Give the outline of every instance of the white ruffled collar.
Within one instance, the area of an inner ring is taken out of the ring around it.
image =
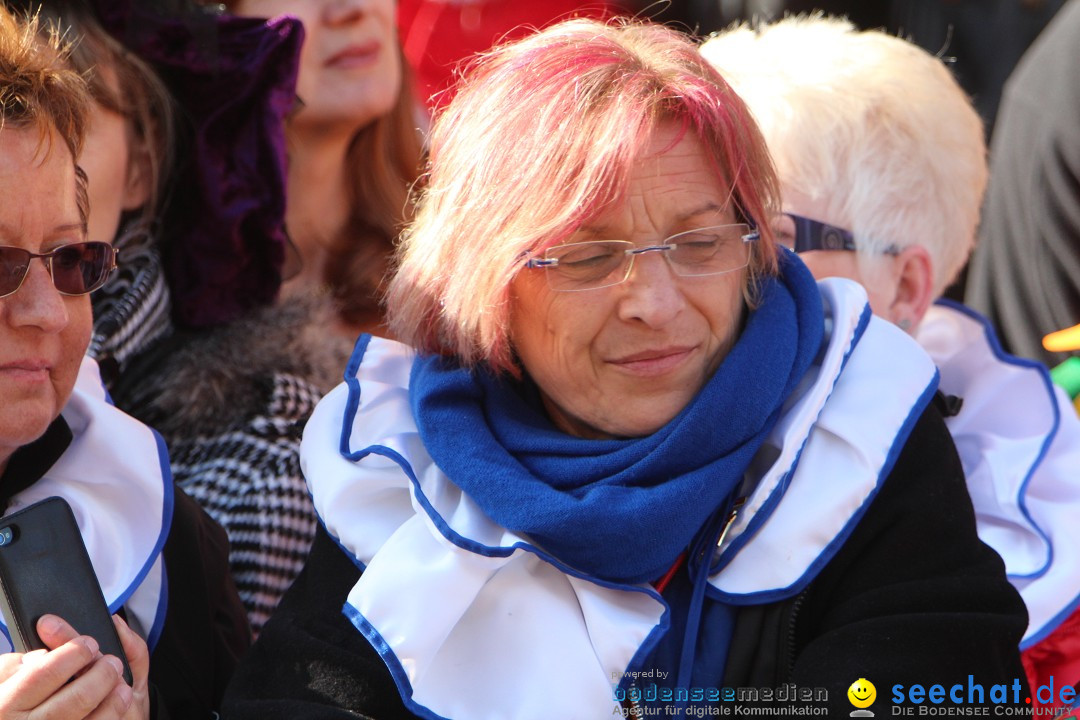
[[[517,534],[496,525],[436,467],[424,449],[412,419],[407,386],[413,357],[408,348],[390,341],[362,338],[346,373],[346,381],[322,401],[307,425],[300,457],[318,513],[328,531],[364,570],[343,611],[383,655],[410,710],[426,717],[464,718],[527,717],[531,707],[543,717],[597,717],[610,714],[615,702],[611,693],[628,669],[643,661],[668,626],[668,606],[650,586],[615,585],[579,576]],[[908,337],[870,316],[861,287],[840,280],[820,284],[834,319],[830,342],[770,441],[776,455],[728,538],[720,572],[712,578],[713,592],[732,602],[766,602],[792,594],[809,582],[839,544],[830,541],[853,526],[888,471],[911,422],[920,414],[936,381],[932,364]],[[868,401],[865,382],[880,383],[883,366],[897,389],[895,402]],[[852,471],[849,481],[820,486],[820,469],[840,461]],[[886,418],[878,437],[868,430],[870,414]],[[806,512],[808,498],[829,517]],[[845,437],[869,448],[852,448]]]
[[[946,419],[961,459],[976,514],[979,536],[1003,558],[1010,579],[1024,598],[1030,621],[1021,646],[1030,646],[1050,633],[1080,603],[1080,547],[1075,542],[1073,529],[1080,511],[1080,485],[1076,481],[1080,460],[1080,420],[1062,392],[1053,386],[1046,368],[1038,362],[1009,355],[1002,348],[986,318],[959,304],[941,300],[926,315],[915,336],[941,370],[941,391],[963,398],[958,415]]]

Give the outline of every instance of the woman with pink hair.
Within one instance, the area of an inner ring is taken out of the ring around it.
[[[340,386],[321,402],[307,425],[300,457],[322,526],[304,572],[287,594],[228,689],[225,711],[230,718],[587,718],[714,713],[740,687],[799,686],[796,702],[834,716],[851,711],[845,690],[859,677],[906,687],[968,677],[1005,686],[1022,673],[1016,648],[1025,617],[996,555],[978,541],[956,454],[935,401],[936,371],[913,339],[871,315],[863,289],[845,280],[817,284],[794,254],[777,246],[770,224],[777,202],[775,177],[762,139],[744,104],[683,36],[662,26],[569,21],[492,52],[477,65],[433,127],[429,176],[414,220],[404,234],[387,298],[388,321],[399,342],[361,336]]]

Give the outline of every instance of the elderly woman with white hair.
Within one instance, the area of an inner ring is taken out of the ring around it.
[[[976,512],[980,537],[1003,557],[1010,578],[1026,602],[1030,620],[1020,647],[1033,689],[1055,678],[1057,687],[1080,681],[1080,618],[1070,617],[1080,601],[1080,548],[1073,534],[1080,505],[1080,420],[1041,364],[1004,353],[990,324],[967,307],[938,298],[961,269],[973,247],[987,172],[982,125],[973,107],[942,61],[907,41],[876,31],[859,32],[844,19],[794,17],[756,29],[743,27],[724,32],[706,42],[701,51],[744,98],[761,127],[777,167],[785,210],[777,224],[780,241],[795,249],[817,278],[847,277],[865,284],[873,312],[911,333],[932,357],[941,375],[941,390],[954,398],[947,423],[958,448]]]
[[[769,223],[776,208],[775,179],[764,142],[741,101],[684,36],[659,26],[563,23],[486,56],[433,126],[429,177],[388,290],[388,314],[400,343],[362,336],[340,386],[319,404],[305,431],[302,462],[322,524],[310,560],[238,672],[223,708],[228,718],[593,718],[718,711],[727,688],[801,686],[796,702],[835,716],[852,710],[845,691],[859,678],[901,686],[966,680],[1010,687],[1007,704],[1025,704],[1016,645],[1025,617],[997,556],[978,541],[958,459],[935,401],[936,371],[916,342],[870,313],[861,287],[842,279],[818,284],[794,254],[777,246]]]

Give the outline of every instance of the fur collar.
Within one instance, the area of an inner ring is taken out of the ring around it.
[[[270,408],[276,386],[281,380],[295,384],[299,393],[321,396],[339,382],[354,342],[332,330],[336,323],[336,311],[328,294],[293,297],[220,328],[195,332],[180,331],[143,359],[141,370],[135,370],[131,403],[138,414],[168,437],[179,438],[223,432],[241,425]]]

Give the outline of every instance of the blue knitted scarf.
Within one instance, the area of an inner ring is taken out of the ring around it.
[[[424,444],[437,466],[499,525],[528,535],[540,548],[576,570],[607,581],[636,583],[654,580],[664,574],[710,518],[724,506],[741,481],[746,468],[780,415],[781,407],[818,354],[823,337],[823,311],[820,296],[810,272],[792,254],[782,252],[780,276],[763,281],[760,305],[748,315],[744,330],[715,373],[688,406],[657,432],[641,438],[604,440],[577,438],[556,429],[537,403],[528,401],[520,386],[483,368],[471,372],[440,356],[417,357],[411,372],[410,392],[414,417]]]

